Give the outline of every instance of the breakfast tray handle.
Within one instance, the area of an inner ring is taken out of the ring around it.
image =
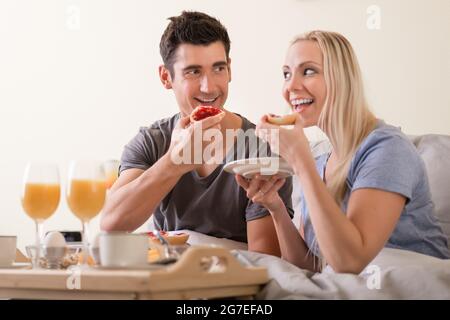
[[[223,273],[229,276],[237,276],[241,277],[247,274],[255,275],[258,274],[263,277],[267,278],[267,271],[265,267],[244,266],[231,254],[229,250],[221,247],[199,246],[193,246],[186,251],[180,258],[178,262],[167,268],[168,272],[173,274],[189,276],[203,276],[209,273]],[[205,267],[205,264],[207,267],[209,263],[209,268]],[[218,268],[214,268],[215,265]]]

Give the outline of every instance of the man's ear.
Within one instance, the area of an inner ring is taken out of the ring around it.
[[[171,76],[169,71],[164,65],[160,65],[159,68],[159,74],[161,82],[166,89],[172,89],[172,81]]]
[[[231,82],[232,78],[231,75],[231,58],[228,58],[227,65],[229,76],[229,81],[227,82]]]

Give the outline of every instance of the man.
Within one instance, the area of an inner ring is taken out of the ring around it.
[[[158,229],[169,230],[189,229],[214,236],[247,242],[249,250],[276,255],[281,255],[272,218],[266,209],[248,200],[245,191],[238,186],[232,174],[223,171],[223,163],[211,163],[205,159],[199,163],[193,161],[180,163],[173,161],[179,150],[195,145],[195,130],[219,130],[223,137],[230,130],[252,130],[255,126],[243,117],[223,109],[228,93],[228,84],[231,80],[230,41],[225,27],[216,19],[200,12],[183,12],[180,16],[170,18],[170,22],[161,38],[160,51],[164,64],[159,67],[160,80],[165,88],[173,90],[180,112],[174,116],[156,122],[148,128],[141,128],[136,137],[126,146],[121,159],[120,176],[110,191],[101,221],[101,228],[105,230],[133,230],[140,226],[153,214],[155,225]],[[207,118],[197,123],[191,123],[189,117],[193,109],[200,105],[210,105],[224,110],[221,114]],[[293,215],[291,200],[292,183],[289,178],[279,193]],[[222,150],[226,162],[236,156],[235,150],[225,143]],[[203,151],[213,142],[196,145]],[[246,156],[251,155],[247,149]]]

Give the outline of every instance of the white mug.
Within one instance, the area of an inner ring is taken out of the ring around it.
[[[99,235],[99,248],[101,265],[105,267],[111,267],[118,268],[122,267],[126,268],[131,267],[142,267],[147,265],[148,247],[148,237],[144,234],[137,234],[125,232],[119,232],[106,232]]]
[[[15,236],[0,236],[0,267],[7,267],[12,265],[15,259],[16,253],[17,237]]]

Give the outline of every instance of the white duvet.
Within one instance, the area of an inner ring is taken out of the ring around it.
[[[450,260],[443,260],[409,251],[385,248],[379,254],[360,275],[334,273],[330,268],[321,273],[314,273],[299,268],[277,257],[246,251],[246,244],[226,239],[220,239],[184,229],[191,235],[189,242],[193,244],[203,244],[208,243],[222,246],[231,249],[236,249],[232,252],[242,263],[259,266],[265,266],[268,270],[270,280],[268,284],[264,286],[256,298],[261,299],[450,299]]]
[[[450,260],[443,260],[408,251],[385,248],[369,265],[360,275],[334,273],[331,269],[326,269],[321,273],[314,273],[298,268],[283,260],[272,256],[236,249],[235,253],[240,260],[255,265],[267,267],[269,273],[270,281],[257,296],[258,299],[450,299]]]

